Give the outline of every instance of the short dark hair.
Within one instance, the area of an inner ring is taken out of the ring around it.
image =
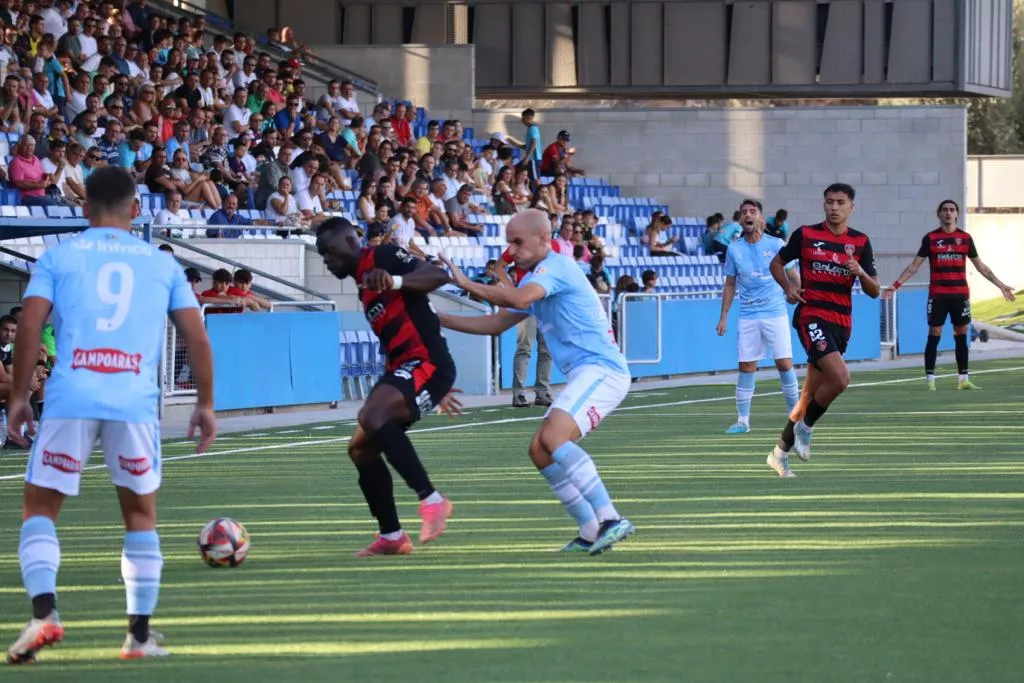
[[[174,253],[173,249],[170,244],[163,243],[159,245],[158,250],[166,252],[172,254]]]
[[[184,273],[188,282],[191,283],[197,283],[202,281],[202,277],[198,269],[194,267],[189,267],[184,269]]]
[[[103,166],[92,171],[86,181],[86,203],[94,214],[124,212],[128,211],[136,196],[136,183],[127,170],[117,166]]]
[[[253,277],[252,272],[244,268],[239,268],[234,272],[233,279],[235,283],[244,284],[252,283]]]
[[[709,227],[713,225],[721,222],[721,218],[717,215],[711,215],[706,218],[706,226]]]
[[[219,283],[231,284],[233,281],[231,272],[226,269],[221,268],[214,271],[212,275],[212,282]]]
[[[532,108],[528,108],[524,110],[523,110],[521,115],[524,117],[531,116],[529,117],[535,116],[535,112]]]
[[[785,209],[778,209],[775,215],[776,222],[785,222],[788,218],[788,211]]]
[[[944,205],[948,204],[952,204],[956,208],[958,215],[961,210],[959,204],[955,200],[951,199],[945,199],[939,203],[939,204],[935,213],[939,213],[942,209]]]
[[[328,235],[331,232],[352,230],[358,232],[358,227],[344,217],[332,217],[319,225],[316,229],[316,234],[317,238]]]
[[[657,278],[657,274],[654,270],[648,269],[643,271],[641,279],[645,282],[649,280],[655,279]]]
[[[0,317],[0,326],[7,324],[13,324],[17,325],[18,323],[17,319],[12,315],[4,315]]]
[[[13,306],[10,310],[9,315],[14,316],[19,313],[23,310],[23,306],[17,305],[19,306]]]
[[[415,205],[417,200],[413,197],[409,195],[407,195],[402,199],[401,204],[411,204]]]
[[[827,196],[828,194],[839,193],[845,194],[852,202],[855,199],[856,191],[851,185],[843,183],[833,183],[824,190],[823,196]]]
[[[761,202],[757,200],[749,198],[745,198],[740,205],[741,210],[743,207],[748,205],[755,206],[758,210],[763,212],[763,207]]]

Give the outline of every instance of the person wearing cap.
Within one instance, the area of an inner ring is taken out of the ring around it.
[[[570,135],[568,131],[562,130],[557,133],[556,141],[547,146],[543,153],[540,165],[540,172],[542,176],[553,176],[562,171],[570,175],[586,175],[583,170],[569,165],[575,149],[570,146]]]

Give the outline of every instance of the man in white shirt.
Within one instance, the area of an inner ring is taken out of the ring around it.
[[[51,7],[48,7],[38,10],[38,14],[44,18],[44,34],[52,34],[58,41],[67,31],[67,19],[66,17],[70,15],[69,8],[72,3],[68,0],[56,0]]]
[[[248,91],[244,88],[239,88],[235,90],[232,103],[225,112],[224,119],[224,126],[232,136],[237,136],[246,132],[249,127],[249,121],[252,113],[246,106]]]
[[[359,108],[354,93],[354,86],[347,80],[343,85],[336,80],[328,82],[328,91],[317,101],[317,119],[322,128],[326,128],[327,124],[332,116],[338,116],[343,127],[350,125],[351,119],[359,114]]]
[[[165,226],[181,225],[185,224],[185,220],[179,214],[182,202],[182,196],[180,192],[176,190],[171,190],[165,194],[166,207],[158,212],[154,219],[154,225]],[[181,237],[183,231],[179,230],[169,230],[168,232],[175,237]]]
[[[98,52],[98,45],[96,37],[97,33],[96,29],[98,20],[95,18],[89,18],[84,21],[82,25],[82,32],[78,38],[81,49],[79,56],[80,62],[84,62],[90,57]]]
[[[235,74],[233,80],[233,85],[237,88],[243,88],[248,89],[249,85],[258,78],[255,73],[256,61],[254,57],[248,56]]]
[[[410,196],[406,196],[402,201],[400,205],[400,212],[391,221],[389,225],[392,233],[392,243],[393,243],[412,252],[416,245],[411,241],[415,235],[415,223],[413,217],[415,210],[416,200]]]

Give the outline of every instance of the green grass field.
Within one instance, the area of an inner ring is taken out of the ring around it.
[[[1024,290],[1017,293],[1017,301],[1009,302],[1002,298],[991,299],[972,304],[972,315],[977,320],[1002,327],[1017,328],[1024,326]]]
[[[86,683],[138,682],[419,681],[434,683],[623,683],[701,681],[980,681],[1021,681],[1024,580],[1024,361],[977,363],[974,371],[982,392],[957,392],[954,378],[939,378],[939,392],[926,393],[918,368],[880,373],[854,372],[855,383],[819,424],[812,463],[794,462],[797,479],[779,480],[763,462],[784,419],[780,395],[755,397],[752,433],[734,438],[722,434],[734,417],[730,386],[640,392],[586,441],[622,511],[638,525],[638,533],[612,552],[596,558],[552,553],[575,531],[524,454],[539,411],[475,410],[457,421],[432,416],[414,437],[437,485],[455,501],[455,516],[445,538],[406,557],[358,559],[351,554],[371,540],[373,529],[345,453],[348,423],[223,438],[208,457],[166,463],[160,525],[166,561],[162,597],[154,627],[166,633],[171,659],[123,663],[116,658],[125,628],[119,570],[121,539],[118,512],[103,470],[90,471],[58,526],[63,545],[59,603],[68,633],[61,647],[46,651],[34,667],[2,669],[1,679]],[[29,616],[16,558],[22,455],[0,455],[0,639],[5,649]],[[237,570],[210,570],[199,560],[193,541],[202,524],[219,514],[237,517],[254,536],[251,560]],[[405,523],[418,532],[413,494],[399,490]],[[186,444],[169,443],[166,456],[187,454]],[[761,382],[759,392],[777,392],[778,382]]]

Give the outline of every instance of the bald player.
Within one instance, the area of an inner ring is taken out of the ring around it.
[[[569,381],[551,405],[529,447],[529,456],[562,504],[579,525],[579,535],[563,547],[562,551],[599,554],[635,531],[632,523],[619,515],[591,457],[576,443],[592,430],[621,403],[632,383],[627,362],[616,345],[604,309],[582,270],[571,259],[552,251],[548,215],[536,209],[515,215],[507,226],[507,243],[516,266],[526,272],[514,289],[475,283],[443,256],[451,272],[454,283],[476,298],[503,308],[489,316],[461,316],[439,314],[442,326],[465,333],[496,336],[532,315],[549,346],[550,355]]]

